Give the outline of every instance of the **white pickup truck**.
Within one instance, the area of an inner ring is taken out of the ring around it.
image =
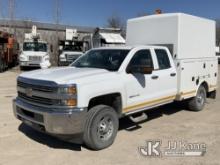
[[[28,125],[38,130],[69,141],[80,143],[84,142],[87,146],[95,150],[106,148],[112,144],[116,136],[119,125],[119,118],[126,116],[130,116],[135,122],[144,116],[146,110],[176,101],[183,101],[188,103],[190,110],[199,111],[205,107],[206,97],[215,98],[217,86],[217,59],[215,55],[215,22],[213,21],[200,18],[184,14],[176,14],[163,14],[132,19],[128,21],[127,38],[127,46],[121,47],[92,49],[73,63],[71,66],[64,68],[56,68],[34,71],[23,73],[18,77],[17,82],[18,97],[13,101],[14,113],[16,117]]]

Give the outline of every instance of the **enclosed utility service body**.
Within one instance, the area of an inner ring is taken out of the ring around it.
[[[32,127],[36,129],[70,141],[84,143],[89,147],[95,150],[103,149],[109,146],[113,143],[116,136],[119,124],[119,118],[129,116],[131,120],[136,122],[147,118],[146,110],[176,101],[180,101],[185,100],[188,104],[190,110],[199,111],[203,109],[207,98],[215,98],[217,86],[217,58],[215,55],[215,22],[210,20],[200,18],[184,14],[176,14],[165,14],[149,16],[128,20],[127,33],[127,46],[119,47],[96,48],[89,51],[74,62],[71,66],[64,68],[56,68],[22,73],[18,78],[17,88],[18,90],[18,97],[13,101],[14,113],[17,118]]]
[[[164,46],[168,48],[171,53],[176,66],[177,74],[177,95],[176,99],[179,100],[189,98],[196,95],[196,92],[198,85],[205,81],[207,82],[207,89],[211,91],[216,88],[217,80],[217,72],[218,70],[217,59],[215,55],[215,21],[210,20],[202,18],[181,13],[176,13],[170,14],[155,15],[144,17],[137,18],[128,20],[127,36],[126,43],[128,45],[153,45]]]

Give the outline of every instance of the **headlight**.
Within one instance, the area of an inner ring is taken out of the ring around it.
[[[62,106],[77,106],[77,100],[76,96],[77,94],[77,90],[76,85],[72,84],[74,85],[65,86],[67,85],[61,85],[58,89],[58,94],[66,95],[70,95],[65,99],[63,99],[59,101],[59,105]]]
[[[27,60],[26,57],[22,56],[20,56],[19,59],[21,61],[26,61]]]
[[[66,57],[65,54],[61,54],[59,57],[60,61],[66,61]]]
[[[62,87],[58,88],[58,93],[61,94],[76,94],[76,86],[70,86],[68,87]]]
[[[50,57],[49,59],[49,55],[45,55],[47,56],[44,56],[44,60],[47,61],[49,61]]]
[[[75,99],[69,99],[65,100],[61,100],[60,103],[61,106],[76,106],[77,104],[77,100]]]
[[[63,52],[61,55],[60,53],[60,58],[66,58],[65,54]]]

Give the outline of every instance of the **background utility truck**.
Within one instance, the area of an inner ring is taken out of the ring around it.
[[[60,40],[59,43],[59,60],[58,65],[61,66],[66,66],[72,63],[73,62],[83,54],[84,41],[83,43],[83,41],[79,39],[79,34],[78,34],[76,29],[66,29],[66,36],[65,40]]]
[[[117,134],[119,123],[119,118],[126,116],[130,116],[133,121],[139,121],[147,118],[146,110],[176,101],[183,101],[188,103],[190,110],[199,111],[204,108],[207,97],[215,98],[217,86],[217,58],[215,55],[215,22],[213,21],[189,15],[176,13],[178,14],[165,14],[149,16],[128,20],[126,46],[122,47],[113,47],[92,49],[78,59],[69,67],[34,71],[21,74],[17,80],[18,97],[13,101],[14,107],[14,113],[17,118],[33,128],[73,142],[84,143],[89,147],[95,150],[106,148],[112,144]]]
[[[66,39],[64,40],[60,40],[59,43],[60,53],[59,60],[59,66],[65,66],[70,64],[73,62],[78,58],[85,52],[93,48],[106,47],[120,46],[125,44],[125,40],[124,39],[121,35],[121,31],[120,29],[108,28],[96,28],[93,33],[86,34],[82,35],[78,34],[76,29],[66,29]]]
[[[23,44],[21,53],[19,59],[20,68],[23,69],[26,67],[33,67],[48,68],[51,66],[50,59],[49,51],[47,42],[40,39],[41,38],[39,33],[37,33],[37,28],[38,27],[34,26],[32,28],[32,33],[26,33],[25,35],[25,39]]]

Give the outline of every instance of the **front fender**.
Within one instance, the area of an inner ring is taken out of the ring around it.
[[[125,92],[123,86],[123,84],[119,82],[107,81],[103,82],[84,85],[78,87],[78,91],[77,96],[78,94],[77,100],[78,98],[78,104],[76,104],[80,107],[88,107],[90,100],[93,98],[104,95],[116,93],[120,93],[122,98],[122,106],[123,108],[126,101],[125,94]]]

